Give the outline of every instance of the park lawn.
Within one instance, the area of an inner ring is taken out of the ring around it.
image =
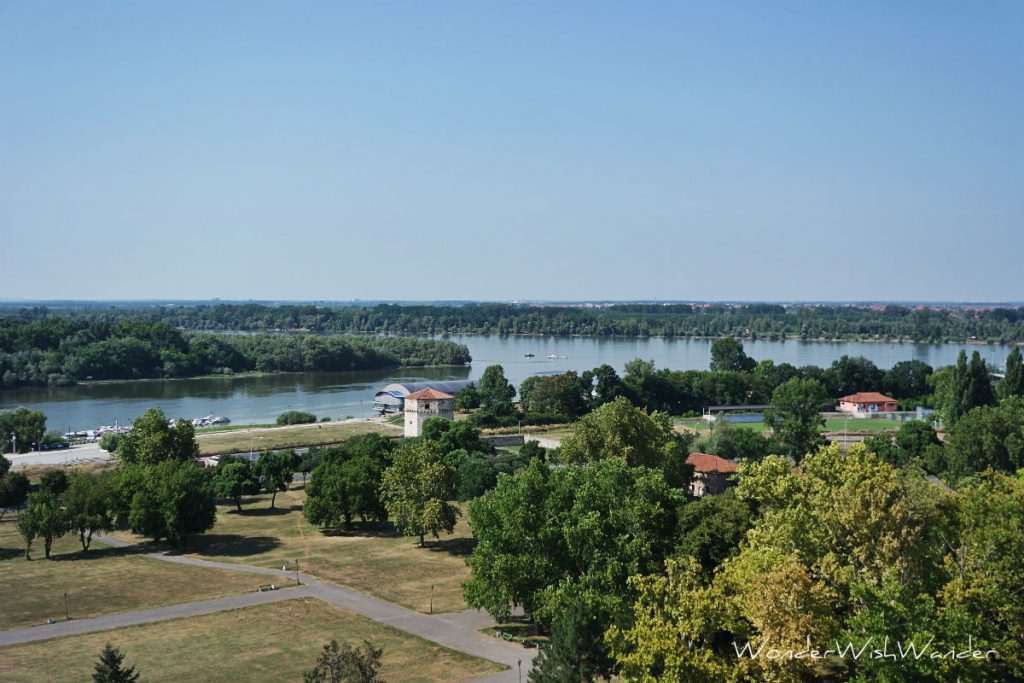
[[[429,612],[432,584],[434,613],[466,609],[460,584],[470,577],[465,560],[472,548],[473,540],[464,508],[453,535],[442,533],[438,541],[427,536],[427,548],[417,548],[417,539],[398,535],[390,524],[355,525],[353,532],[325,533],[305,520],[301,510],[305,497],[300,478],[288,491],[277,493],[276,509],[270,510],[270,495],[266,494],[243,499],[243,513],[238,514],[233,505],[218,505],[216,526],[208,532],[191,538],[188,554],[210,560],[276,568],[286,566],[291,570],[299,560],[301,570],[321,578],[421,612]]]
[[[23,541],[16,528],[15,513],[7,513],[0,524],[0,630],[44,624],[48,618],[64,619],[64,591],[68,593],[69,612],[72,618],[82,618],[243,593],[257,588],[261,578],[236,572],[172,564],[136,555],[127,550],[108,547],[94,541],[88,553],[83,553],[77,537],[69,535],[54,541],[50,560],[44,559],[43,541],[38,538],[33,545],[31,562],[25,559]]]
[[[10,683],[81,681],[89,679],[99,652],[107,642],[125,652],[125,664],[136,668],[143,681],[200,681],[211,683],[301,681],[303,671],[312,668],[323,645],[333,639],[357,646],[365,639],[383,649],[381,677],[391,683],[463,680],[501,670],[502,665],[458,652],[377,623],[356,614],[313,599],[295,599],[277,603],[95,633],[0,648],[0,680]]]
[[[220,431],[205,433],[197,433],[196,438],[202,456],[206,456],[245,452],[252,450],[258,452],[266,450],[304,447],[339,443],[358,435],[373,433],[378,433],[387,436],[401,436],[400,429],[376,422],[360,421],[344,421],[275,427]]]

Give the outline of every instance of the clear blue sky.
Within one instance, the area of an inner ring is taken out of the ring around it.
[[[1024,2],[710,2],[706,3],[344,2],[0,2],[0,298],[547,299],[785,299],[1020,300],[1024,223]]]

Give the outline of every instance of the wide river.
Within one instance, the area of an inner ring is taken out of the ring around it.
[[[502,364],[510,381],[517,385],[530,375],[590,369],[607,362],[622,374],[624,363],[636,358],[653,359],[658,368],[707,369],[710,359],[711,340],[536,337],[455,336],[450,340],[468,345],[474,360],[466,367],[226,377],[185,380],[155,380],[77,385],[73,387],[0,391],[0,410],[23,405],[45,412],[49,429],[76,430],[131,421],[151,406],[159,405],[169,417],[198,417],[213,414],[229,417],[234,423],[270,423],[285,410],[302,410],[337,419],[347,416],[369,416],[373,394],[391,382],[478,378],[490,364]],[[960,349],[979,350],[986,361],[1002,367],[1010,347],[996,346],[925,345],[848,342],[747,341],[744,348],[752,358],[826,367],[842,355],[865,356],[884,369],[902,360],[919,359],[934,367],[953,364]],[[556,360],[547,359],[550,354],[561,356]]]

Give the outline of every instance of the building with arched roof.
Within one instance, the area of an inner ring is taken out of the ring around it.
[[[403,411],[405,399],[409,395],[425,389],[429,389],[453,395],[463,388],[475,384],[473,380],[456,380],[452,381],[433,381],[414,383],[395,383],[387,385],[380,391],[375,394],[373,401],[373,410],[381,414],[397,413]]]

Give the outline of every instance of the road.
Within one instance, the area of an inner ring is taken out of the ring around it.
[[[213,569],[243,572],[268,576],[267,582],[289,587],[274,591],[256,592],[216,599],[191,602],[164,607],[61,622],[34,627],[0,632],[0,646],[4,646],[205,614],[291,599],[315,598],[424,639],[468,654],[506,665],[509,669],[476,679],[477,683],[511,683],[520,681],[520,664],[523,677],[528,673],[536,650],[505,642],[482,634],[479,630],[493,624],[493,620],[482,609],[435,615],[426,615],[320,579],[304,573],[298,575],[301,586],[295,586],[296,572],[238,564],[218,562],[160,552],[145,552],[146,556],[155,560]],[[130,547],[129,543],[115,537],[98,535],[96,539],[111,546]]]
[[[49,451],[41,451],[18,455],[8,454],[4,456],[16,467],[22,467],[42,465],[69,466],[97,462],[105,462],[110,460],[112,456],[106,451],[100,448],[97,442],[72,446],[68,449]]]

